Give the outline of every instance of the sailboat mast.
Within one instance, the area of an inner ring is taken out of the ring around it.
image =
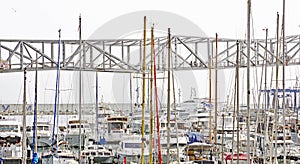
[[[264,106],[262,108],[265,114],[267,111],[267,58],[268,60],[267,55],[267,44],[268,32],[268,28],[264,28],[266,29],[262,29],[265,30],[266,34],[265,43],[265,58],[264,62],[265,60],[264,68],[265,66],[264,79],[265,77],[264,82],[264,104],[263,102]],[[268,127],[269,125],[265,123],[268,122],[268,118],[268,116],[266,115],[263,117],[267,117],[263,119],[267,119],[267,121],[263,124],[266,124],[267,128],[266,127],[264,133],[265,141],[266,141],[267,136],[268,138]],[[263,156],[264,162],[266,159],[266,153],[264,153]],[[263,67],[262,69],[262,76],[263,74]],[[260,101],[260,94],[259,96],[259,103]],[[262,83],[262,78],[261,80],[261,85]],[[273,136],[274,132],[273,134],[272,132],[272,138]],[[271,143],[270,146],[273,146]],[[266,149],[263,150],[266,152]],[[272,153],[273,152],[269,153],[272,154]],[[272,159],[269,160],[272,161]],[[271,148],[270,150],[272,150]]]
[[[56,70],[57,68],[56,82],[55,95],[54,110],[53,114],[54,116],[53,120],[52,137],[52,151],[54,151],[54,138],[55,134],[56,122],[58,122],[56,118],[57,114],[57,109],[59,97],[58,98],[59,94],[59,78],[60,62],[60,39],[61,33],[60,35],[61,30],[59,28],[59,34],[58,51],[58,56],[57,65]],[[58,145],[58,141],[57,139],[56,148]]]
[[[155,28],[151,27],[151,45],[150,62],[150,93],[150,124],[150,129],[149,146],[149,163],[152,163],[152,150],[153,142],[152,144],[153,138],[153,60],[154,54],[153,56],[154,42],[154,29]]]
[[[145,140],[145,108],[145,104],[146,86],[146,82],[145,77],[146,79],[146,72],[145,74],[146,68],[146,16],[144,16],[144,32],[143,49],[143,70],[142,81],[143,85],[142,96],[142,147],[141,145],[142,152],[141,159],[141,163],[144,164],[144,154],[145,144],[144,146]]]
[[[130,112],[132,115],[133,111],[133,103],[132,105],[133,101],[132,90],[132,77],[131,72],[129,76],[130,80],[130,85],[129,83],[130,87],[129,85],[130,89]]]
[[[99,132],[98,117],[98,71],[96,71],[96,96],[95,94],[96,98],[96,102],[95,107],[96,112],[95,110],[96,116],[96,123],[95,121],[96,125],[96,141],[98,141],[99,137]]]
[[[237,105],[237,87],[238,71],[238,64],[239,46],[238,48],[239,44],[239,43],[238,39],[236,43],[237,47],[236,56],[235,74],[234,91],[233,96],[234,101],[233,106],[233,123],[232,138],[231,143],[232,151],[230,152],[234,152],[234,145],[236,144],[237,147],[238,143],[237,145],[235,142],[235,127],[236,123],[235,122],[237,119],[236,109]],[[231,159],[231,164],[233,161],[233,159]]]
[[[251,4],[251,0],[248,0],[247,7],[247,124],[246,122],[247,128],[247,163],[250,163],[250,22]]]
[[[35,76],[35,91],[34,108],[34,114],[33,127],[32,132],[33,130],[33,137],[32,142],[34,145],[33,151],[32,154],[32,163],[34,164],[38,162],[37,145],[37,111],[38,107],[37,102],[37,91],[38,75],[38,53],[36,53],[36,59],[35,63],[36,61]]]
[[[173,104],[174,108],[173,106],[174,110],[173,108],[175,115],[175,119],[176,135],[177,151],[176,160],[179,164],[179,149],[178,134],[178,130],[177,117],[176,102],[176,98],[175,87],[174,72],[174,67],[172,67],[172,83],[173,89],[172,87],[173,91]]]
[[[274,161],[276,164],[277,160],[277,142],[278,128],[277,130],[278,124],[277,117],[279,116],[277,115],[278,109],[278,85],[279,67],[279,40],[280,42],[279,33],[279,15],[277,12],[277,24],[276,35],[277,39],[276,44],[276,74],[275,72],[276,80],[276,86],[274,109],[274,116],[275,126],[273,126],[273,128],[275,131],[275,152],[274,150],[275,154],[274,157],[275,157]]]
[[[225,116],[223,112],[221,116],[222,116],[222,134],[221,149],[221,155],[222,163],[224,160],[224,154],[223,156],[224,152],[224,125],[225,127],[224,116]]]
[[[265,75],[264,79],[265,77],[264,81],[265,79],[264,84],[265,82],[264,86],[265,90],[264,95],[264,110],[267,111],[267,90],[266,92],[267,88],[267,68],[268,62],[267,47],[268,32],[268,28],[265,29],[266,34],[265,43]]]
[[[217,88],[218,72],[218,68],[217,64],[218,62],[218,35],[216,32],[215,44],[216,42],[216,51],[215,55],[216,53],[215,59],[216,57],[215,66],[215,120],[214,120],[215,122],[214,125],[215,123],[214,128],[214,142],[216,145],[217,141],[217,127],[218,111],[217,96]]]
[[[212,58],[209,52],[208,56],[209,60],[209,143],[212,144],[212,133],[211,135],[212,129],[212,99],[211,101],[212,97],[211,93],[212,91],[212,77],[211,79],[212,73],[211,71],[212,67]],[[208,52],[210,49],[209,45],[210,45],[208,41]]]
[[[82,90],[82,79],[81,75],[82,77],[81,66],[82,68],[81,63],[82,65],[81,60],[81,51],[82,45],[81,47],[82,42],[81,37],[81,14],[79,17],[79,58],[80,62],[78,63],[80,63],[79,68],[79,152],[78,150],[79,163],[81,163],[81,157],[80,159],[82,143],[80,142],[82,142],[81,127],[81,111],[82,101],[81,97],[82,93],[81,94]]]
[[[239,47],[239,41],[237,41],[237,48],[236,65],[236,115],[237,121],[236,119],[237,123],[237,154],[239,154],[239,140],[240,140],[239,133],[240,133],[239,130],[239,56],[240,52]],[[237,161],[239,164],[239,155],[237,157]],[[235,126],[235,123],[232,125]],[[235,119],[234,120],[235,122]],[[234,132],[233,133],[234,135]]]
[[[156,116],[157,136],[158,153],[158,160],[159,164],[162,164],[162,156],[161,152],[160,137],[160,124],[159,117],[158,102],[159,104],[158,99],[158,92],[157,88],[156,73],[156,62],[155,49],[153,48],[154,58],[153,57],[154,65],[154,80],[155,94],[155,98],[156,112]],[[153,41],[152,45],[154,48],[154,43]]]
[[[35,92],[34,107],[34,113],[33,128],[33,141],[34,145],[33,156],[37,151],[37,130],[36,126],[37,122],[37,106],[38,108],[37,103],[37,85],[38,79],[37,81],[38,77],[38,55],[36,52],[36,61],[35,76]]]
[[[282,46],[283,48],[283,65],[282,69],[283,69],[282,75],[283,79],[282,81],[283,91],[283,143],[283,149],[284,153],[283,158],[283,164],[286,164],[286,140],[285,121],[285,114],[286,106],[285,100],[286,102],[285,85],[285,64],[287,63],[286,59],[285,36],[285,0],[283,0],[283,8],[282,25],[283,42]]]
[[[170,163],[170,106],[171,108],[170,103],[170,75],[171,77],[170,73],[171,51],[171,39],[170,28],[168,28],[168,79],[167,86],[168,84],[167,93],[167,163]]]
[[[57,129],[57,134],[59,130],[59,124],[58,126],[59,120],[59,108],[60,100],[59,102],[60,98],[60,52],[61,36],[61,29],[59,29],[59,35],[58,50],[58,61],[57,76],[57,88],[56,93],[57,91],[57,95],[56,102],[57,100],[56,109],[57,107],[56,112],[57,118],[56,116],[57,127],[56,125]],[[57,135],[56,137],[57,144],[59,142],[59,135]],[[57,148],[58,144],[56,146]]]
[[[23,125],[22,142],[22,159],[23,163],[26,163],[27,153],[27,147],[26,140],[27,142],[26,133],[26,106],[27,102],[26,101],[26,88],[27,88],[26,84],[26,80],[27,76],[26,77],[27,72],[27,68],[25,66],[24,71],[24,81],[23,88],[24,86],[23,97]]]

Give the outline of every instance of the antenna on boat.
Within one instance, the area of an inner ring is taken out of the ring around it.
[[[179,87],[178,92],[178,105],[182,104],[181,103],[181,89]]]

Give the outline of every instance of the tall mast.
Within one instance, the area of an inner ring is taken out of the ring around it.
[[[23,125],[22,142],[22,159],[23,163],[26,163],[27,153],[27,147],[26,140],[27,142],[26,133],[26,106],[27,102],[26,101],[26,88],[27,88],[26,84],[26,80],[27,76],[26,77],[27,72],[27,68],[25,66],[24,71],[24,81],[23,88],[24,86],[23,95]]]
[[[152,44],[153,48],[154,58],[153,57],[154,65],[154,80],[155,94],[155,98],[156,112],[156,116],[157,136],[158,153],[158,160],[159,164],[162,164],[162,156],[161,152],[160,137],[160,124],[159,117],[158,102],[159,104],[158,99],[158,92],[157,88],[156,73],[156,58],[154,46],[154,41]]]
[[[209,52],[208,56],[209,60],[209,143],[212,144],[212,132],[211,134],[212,130],[212,99],[211,101],[212,97],[211,93],[212,91],[212,77],[211,79],[212,74],[211,72],[212,66],[212,58]],[[210,48],[211,47],[208,47],[208,52]],[[210,45],[208,42],[208,46]]]
[[[250,163],[250,22],[251,4],[251,0],[248,0],[247,11],[247,124],[246,122],[247,128],[247,159],[247,163]]]
[[[277,141],[278,129],[277,131],[278,123],[277,119],[278,115],[277,117],[278,107],[278,82],[279,66],[279,40],[280,42],[279,33],[279,15],[277,12],[277,24],[276,35],[277,39],[276,44],[276,88],[275,99],[274,116],[275,126],[273,126],[275,131],[275,151],[274,151],[275,153],[274,158],[275,156],[274,162],[277,163]]]
[[[34,108],[34,112],[33,129],[33,142],[32,142],[34,145],[34,149],[32,155],[32,159],[34,162],[34,158],[35,160],[37,153],[36,155],[37,151],[37,131],[36,127],[37,121],[37,85],[38,79],[37,81],[38,77],[38,55],[36,52],[36,60],[35,77],[35,91]]]
[[[61,29],[58,30],[59,34],[59,38],[58,51],[58,65],[57,80],[58,78],[57,85],[58,85],[57,88],[57,100],[56,109],[57,107],[56,111],[56,115],[59,116],[59,108],[60,100],[59,102],[60,98],[60,52],[61,36]],[[59,124],[59,117],[56,117],[57,127],[56,125],[57,129],[57,134],[59,130],[58,122]],[[59,135],[56,136],[56,140],[57,144],[59,141]],[[58,147],[58,144],[57,145],[56,143],[56,147]]]
[[[172,86],[173,92],[173,102],[174,108],[173,106],[174,110],[173,108],[175,115],[175,119],[176,135],[177,151],[176,160],[179,164],[179,150],[178,135],[178,130],[177,117],[176,102],[176,97],[175,88],[174,73],[174,69],[172,66],[172,84],[173,88]]]
[[[133,111],[133,104],[132,106],[133,101],[132,90],[132,76],[130,72],[130,85],[129,83],[130,87],[130,112],[132,115]]]
[[[217,88],[218,72],[218,65],[217,67],[218,59],[218,35],[216,32],[216,39],[215,37],[216,41],[215,39],[216,45],[216,51],[215,55],[216,53],[215,59],[216,57],[215,66],[215,118],[214,122],[215,120],[214,131],[214,143],[217,144],[217,127],[218,111],[217,96]]]
[[[264,109],[264,113],[268,112],[267,111],[267,58],[268,60],[267,55],[267,44],[268,32],[268,28],[266,28],[264,29],[266,33],[265,38],[265,61],[264,59],[265,63],[264,65],[265,69],[264,76],[265,77],[264,82],[264,104],[263,102],[264,106],[261,108]],[[267,128],[265,129],[264,134],[265,140],[268,136],[268,124],[266,124]],[[266,158],[265,160],[266,157],[266,153],[265,152],[263,157],[265,162]],[[265,116],[264,117],[268,117],[267,115]],[[262,67],[262,71],[263,73],[263,69]],[[272,161],[272,159],[269,160]],[[260,100],[260,95],[259,98]],[[273,137],[273,132],[272,135]],[[273,146],[272,143],[271,145]],[[268,118],[266,119],[268,120]],[[266,151],[265,149],[264,151]]]
[[[54,151],[54,138],[55,134],[53,133],[55,133],[56,123],[58,123],[57,118],[56,120],[58,108],[59,92],[59,80],[60,74],[59,76],[60,68],[60,44],[61,30],[59,29],[59,34],[58,51],[58,57],[56,71],[57,71],[56,78],[56,83],[55,94],[54,115],[53,123],[52,134],[52,151]],[[56,149],[58,145],[58,140],[56,142]],[[58,138],[58,134],[57,137]]]
[[[142,82],[143,80],[142,101],[142,148],[141,163],[144,164],[144,153],[145,145],[144,147],[145,137],[145,120],[144,122],[145,116],[145,104],[146,86],[146,82],[145,77],[146,79],[146,72],[145,74],[146,68],[146,16],[144,16],[144,33],[143,50],[143,76]]]
[[[96,116],[96,123],[95,121],[96,125],[96,141],[98,141],[99,137],[99,132],[98,117],[98,107],[99,109],[98,104],[98,96],[99,98],[98,93],[98,71],[96,71],[96,101],[95,108],[96,112],[95,110]]]
[[[221,115],[222,117],[222,133],[221,148],[221,158],[223,163],[224,159],[224,154],[223,156],[224,152],[224,125],[225,127],[224,116],[225,116],[223,111]]]
[[[171,51],[171,39],[170,28],[168,28],[168,80],[167,84],[168,82],[167,95],[167,163],[170,163],[170,106],[171,108],[170,103],[170,75],[171,77],[170,73]]]
[[[267,87],[267,68],[268,62],[267,47],[268,32],[268,28],[265,29],[266,34],[265,39],[265,62],[266,60],[265,65],[265,79],[263,80],[265,80],[264,84],[265,82],[264,87],[265,87],[264,98],[265,102],[264,103],[265,105],[264,106],[265,112],[267,109],[267,91],[266,93]]]
[[[234,146],[235,142],[234,137],[235,139],[235,122],[237,118],[236,109],[238,102],[237,104],[237,100],[238,94],[237,96],[238,89],[237,85],[238,77],[238,71],[239,67],[238,63],[239,47],[239,42],[237,39],[236,44],[237,48],[236,52],[236,56],[235,75],[234,94],[233,113],[233,125],[232,140],[232,144],[231,142],[232,148],[232,153],[234,150]],[[238,142],[236,145],[238,151]],[[233,159],[231,159],[231,164],[233,161]],[[237,154],[239,154],[238,152]],[[239,160],[238,158],[237,160]]]
[[[285,103],[286,99],[285,88],[285,65],[287,61],[286,62],[286,58],[285,37],[285,0],[283,0],[283,8],[282,25],[283,42],[283,68],[282,66],[283,72],[282,76],[283,78],[282,82],[283,90],[283,143],[283,149],[284,153],[283,158],[284,156],[283,161],[284,159],[283,163],[286,164],[286,140],[285,135],[286,137],[285,126],[285,108],[286,110]]]
[[[239,48],[239,41],[237,41],[237,48],[236,65],[236,115],[238,119],[237,120],[237,154],[239,154],[239,133],[240,133],[239,130],[239,53],[240,55]],[[237,157],[237,161],[239,164],[239,155]],[[235,124],[232,125],[235,126]],[[234,135],[234,132],[233,133]]]
[[[82,140],[81,129],[81,109],[82,103],[81,105],[82,101],[81,99],[82,89],[82,76],[81,78],[82,74],[81,70],[82,65],[81,58],[82,40],[81,35],[81,14],[79,17],[79,58],[80,62],[78,63],[80,63],[79,68],[79,147],[78,156],[80,157],[81,154],[81,149],[82,145],[81,145]],[[79,163],[81,163],[81,158],[80,158],[79,159]]]
[[[156,57],[153,54],[153,52],[154,46],[153,47],[152,45],[154,45],[154,35],[153,27],[151,27],[151,52],[150,55],[151,56],[150,61],[150,92],[150,123],[150,129],[149,146],[149,153],[150,151],[149,158],[149,163],[152,163],[152,150],[153,142],[152,144],[153,136],[153,57]]]

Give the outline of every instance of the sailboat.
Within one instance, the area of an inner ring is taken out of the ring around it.
[[[147,142],[142,143],[144,142],[141,139],[141,135],[137,134],[135,134],[133,135],[123,136],[120,143],[119,144],[117,151],[119,158],[119,162],[125,161],[125,158],[127,162],[128,161],[139,163],[139,162],[141,159],[141,155],[145,156],[144,157],[144,161],[145,163],[149,163],[149,154],[150,156],[149,147],[150,145],[147,144]],[[144,146],[144,152],[142,152],[142,146]]]
[[[87,120],[84,120],[76,118],[69,119],[67,123],[67,127],[65,137],[65,139],[68,143],[70,147],[75,148],[81,148],[87,143],[88,139],[91,135],[91,129],[89,124]],[[82,133],[79,133],[80,129],[81,128]],[[81,143],[81,147],[79,146]]]
[[[114,152],[113,154],[112,149],[108,149],[103,145],[99,145],[98,143],[94,143],[92,144],[87,146],[81,153],[81,158],[83,163],[85,162],[90,163],[94,162],[95,163],[117,163],[118,161],[118,159],[114,156]]]
[[[76,155],[72,152],[67,143],[68,142],[62,141],[61,141],[57,143],[57,150],[54,150],[44,154],[42,157],[42,163],[53,164],[78,164],[78,162],[76,160]]]
[[[52,133],[52,139],[51,150],[47,153],[45,153],[42,157],[42,163],[53,164],[75,164],[79,163],[75,160],[76,157],[74,153],[70,150],[68,145],[67,142],[63,141],[58,142],[57,140],[55,144],[55,141],[54,134],[56,126],[56,119],[58,102],[59,90],[59,82],[60,62],[60,41],[61,43],[60,37],[61,35],[60,34],[61,30],[59,30],[58,53],[57,69],[55,97],[54,111],[54,115]]]
[[[10,119],[3,116],[0,116],[0,157],[4,160],[8,162],[12,162],[14,161],[21,162],[22,152],[22,144],[21,146],[22,139],[21,122],[20,122],[16,119]]]
[[[27,130],[29,130],[27,134],[28,140],[34,142],[33,139],[35,137],[36,142],[37,143],[33,144],[37,146],[37,148],[47,148],[51,147],[51,137],[52,135],[50,131],[52,128],[50,124],[50,122],[46,121],[37,121],[34,126],[35,126],[36,131],[36,135],[33,134],[33,132],[34,128],[31,129],[31,127],[27,127]]]

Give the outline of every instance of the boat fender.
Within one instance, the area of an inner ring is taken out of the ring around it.
[[[38,154],[37,153],[33,153],[33,155],[32,164],[38,164]]]

